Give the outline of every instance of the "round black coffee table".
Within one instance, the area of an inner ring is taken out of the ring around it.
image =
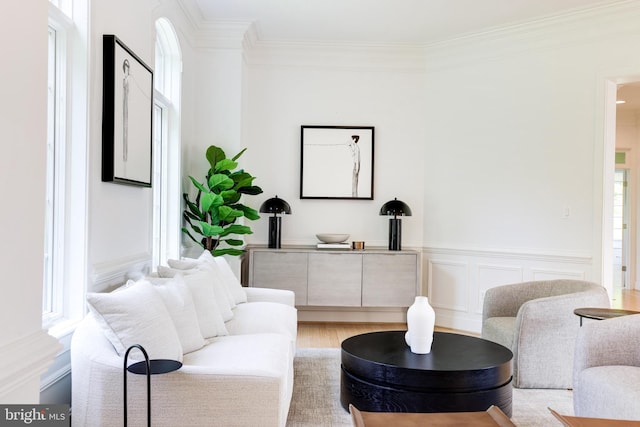
[[[451,333],[435,332],[431,353],[422,355],[412,353],[404,340],[405,331],[386,331],[357,335],[342,342],[341,403],[346,410],[351,403],[359,410],[373,412],[461,412],[484,411],[492,405],[497,406],[510,417],[512,412],[512,352],[504,346],[479,338]]]

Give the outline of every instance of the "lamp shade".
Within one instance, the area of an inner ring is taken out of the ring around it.
[[[291,214],[291,209],[289,204],[284,200],[280,198],[276,195],[276,196],[265,201],[260,207],[259,212],[264,213],[283,214]]]
[[[410,207],[405,203],[401,201],[396,198],[393,200],[389,201],[383,204],[380,210],[379,215],[396,216],[411,216],[412,214]]]

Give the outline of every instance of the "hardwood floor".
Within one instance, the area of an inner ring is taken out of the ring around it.
[[[640,311],[640,290],[621,290],[623,291],[614,292],[612,304],[612,308],[617,308],[638,311]]]
[[[298,333],[297,346],[300,348],[339,348],[342,341],[347,338],[356,335],[369,332],[388,330],[406,330],[406,323],[338,323],[316,322],[300,322],[298,326]],[[628,290],[618,292],[613,295],[612,308],[621,308],[631,310],[640,311],[640,290]],[[456,331],[454,332],[477,336],[477,334],[464,331]],[[436,327],[436,330],[445,331],[452,331],[449,329]]]
[[[343,340],[352,336],[370,332],[389,330],[407,330],[406,323],[354,323],[310,322],[299,322],[297,344],[298,348],[339,348]],[[465,331],[454,330],[458,333],[474,336],[478,336],[478,334]],[[437,327],[434,330],[441,331],[454,331],[453,329]]]

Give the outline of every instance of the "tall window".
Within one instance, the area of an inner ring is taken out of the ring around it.
[[[156,30],[157,34],[155,51],[154,94],[154,213],[154,241],[153,245],[154,265],[164,263],[166,259],[179,257],[180,251],[181,198],[180,193],[180,105],[181,83],[181,53],[176,35],[170,22],[164,18],[156,20]]]
[[[75,320],[83,315],[84,286],[85,282],[86,169],[87,65],[86,44],[82,41],[86,36],[86,2],[67,0],[52,0],[49,9],[48,44],[48,128],[46,144],[47,153],[46,176],[46,196],[43,290],[43,325],[47,330]],[[80,26],[74,19],[79,18]]]
[[[56,288],[56,284],[60,282],[60,275],[62,271],[63,251],[64,186],[63,182],[65,138],[66,134],[65,117],[66,107],[64,102],[66,90],[66,35],[71,21],[62,13],[57,13],[55,17],[51,17],[48,29],[48,100],[47,150],[46,185],[45,240],[44,266],[43,315],[45,325],[52,324],[61,317],[63,312],[62,293]]]

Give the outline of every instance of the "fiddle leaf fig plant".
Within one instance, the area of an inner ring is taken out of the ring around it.
[[[183,218],[189,227],[183,227],[182,231],[203,248],[211,252],[213,256],[230,255],[239,256],[245,251],[239,248],[243,243],[243,239],[234,238],[234,235],[252,234],[251,227],[237,223],[238,219],[243,218],[254,220],[261,218],[256,210],[240,202],[242,195],[256,195],[264,192],[261,188],[253,184],[255,177],[242,169],[238,169],[237,159],[245,152],[246,148],[241,151],[231,159],[227,158],[225,152],[219,147],[212,145],[206,150],[206,158],[210,166],[203,183],[192,176],[189,177],[197,192],[193,202],[187,192],[182,195],[186,204],[183,213]],[[193,232],[201,237],[196,237]]]

